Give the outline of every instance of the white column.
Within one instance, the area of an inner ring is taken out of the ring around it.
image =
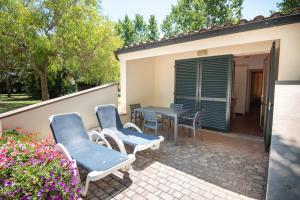
[[[119,112],[126,113],[127,113],[127,101],[126,90],[127,82],[126,65],[126,60],[121,57],[120,58],[120,91],[121,95],[120,99]]]

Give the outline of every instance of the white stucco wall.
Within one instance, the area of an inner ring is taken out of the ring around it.
[[[128,53],[120,54],[119,57],[121,64],[121,105],[120,109],[123,111],[127,110],[129,103],[138,102],[160,106],[167,106],[173,101],[174,79],[174,68],[175,60],[180,59],[197,57],[197,51],[202,50],[207,50],[207,56],[222,55],[226,54],[243,55],[269,53],[273,41],[278,40],[280,44],[279,65],[279,69],[278,80],[300,80],[300,58],[299,54],[300,48],[300,23],[293,24],[232,34],[178,44]],[[135,79],[138,73],[140,77],[133,81],[128,81],[128,79]],[[141,90],[141,86],[148,86],[148,88]],[[138,88],[140,92],[133,91],[131,90]],[[153,71],[148,67],[152,65]],[[128,92],[130,90],[130,96]]]
[[[105,85],[82,91],[43,102],[4,113],[0,115],[0,130],[7,128],[21,128],[28,132],[39,132],[39,138],[44,138],[51,134],[50,125],[48,118],[52,115],[73,112],[78,112],[81,116],[83,120],[84,124],[87,129],[90,129],[95,127],[99,127],[97,119],[95,114],[94,107],[98,105],[109,104],[113,104],[117,105],[117,85]]]

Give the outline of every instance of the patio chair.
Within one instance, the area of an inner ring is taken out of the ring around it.
[[[54,115],[49,118],[50,122],[50,126],[56,143],[55,149],[60,152],[61,152],[71,161],[73,161],[73,165],[76,170],[77,180],[81,182],[77,167],[77,164],[89,172],[87,175],[85,187],[83,186],[82,195],[86,197],[90,181],[96,181],[118,170],[128,171],[131,167],[131,163],[135,161],[135,156],[131,154],[127,155],[124,145],[120,140],[111,135],[117,144],[120,150],[120,152],[113,150],[111,146],[104,136],[96,131],[87,132],[84,126],[81,118],[78,113],[68,113],[66,114]]]
[[[141,106],[138,102],[138,104],[130,104],[130,122],[134,122],[136,121],[140,122],[141,126],[142,125],[143,115],[142,117],[142,112],[137,112],[136,114],[135,109],[137,108],[141,108]]]
[[[178,123],[178,127],[184,127],[190,129],[188,130],[193,130],[194,140],[194,145],[197,146],[197,129],[200,129],[200,133],[201,141],[203,141],[202,129],[201,124],[201,111],[197,111],[196,113],[191,113],[187,115],[181,117]]]
[[[161,119],[160,121],[157,117],[155,112],[151,111],[144,110],[143,112],[144,116],[144,123],[143,130],[145,130],[145,128],[156,130],[155,131],[156,136],[158,133],[158,129],[161,127],[163,127],[163,123]]]
[[[181,111],[183,108],[183,104],[171,103],[170,105],[170,109],[171,108],[175,110]],[[169,127],[172,128],[172,118],[169,118]]]
[[[164,139],[164,137],[150,134],[146,134],[141,131],[136,125],[130,122],[126,123],[123,127],[117,109],[114,105],[110,104],[108,105],[100,105],[95,108],[97,118],[101,129],[101,133],[105,134],[108,133],[115,136],[121,140],[126,144],[134,147],[133,156],[138,152],[149,148],[153,150],[159,149],[160,144]]]

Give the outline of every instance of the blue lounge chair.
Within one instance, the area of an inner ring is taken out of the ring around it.
[[[124,143],[134,147],[133,156],[137,152],[150,148],[154,150],[159,149],[160,144],[164,139],[164,137],[151,134],[145,134],[134,124],[130,122],[126,123],[123,127],[118,112],[115,106],[110,104],[111,105],[102,105],[95,107],[96,114],[101,130],[101,134],[112,137],[116,137]],[[135,129],[135,130],[128,129],[130,128]]]
[[[54,115],[49,118],[50,122],[50,126],[56,143],[56,150],[61,152],[70,160],[74,161],[74,167],[77,169],[77,164],[85,169],[89,172],[86,179],[85,187],[83,187],[82,194],[85,196],[88,190],[89,182],[98,180],[118,170],[128,171],[135,159],[135,155],[127,155],[124,144],[119,141],[116,141],[121,152],[116,151],[112,149],[109,143],[104,136],[95,131],[88,133],[84,126],[81,118],[78,113],[66,113],[68,114]],[[78,182],[80,180],[78,170],[76,170]],[[103,146],[104,143],[107,146]]]

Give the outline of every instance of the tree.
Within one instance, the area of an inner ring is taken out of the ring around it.
[[[119,20],[117,24],[115,26],[116,31],[123,40],[125,46],[131,45],[132,44],[136,44],[151,40],[155,40],[159,39],[159,34],[157,22],[154,15],[151,15],[148,23],[145,22],[143,16],[139,14],[136,14],[134,19],[132,22],[130,19],[126,14],[123,20]]]
[[[5,79],[6,91],[9,98],[12,92],[11,83],[12,82],[11,77],[15,74],[16,68],[23,64],[22,61],[22,57],[20,53],[24,50],[23,45],[21,41],[21,34],[19,30],[22,29],[23,23],[24,25],[24,20],[21,16],[26,16],[26,11],[23,6],[23,5],[20,1],[16,1],[2,0],[0,3],[0,47],[0,79]]]
[[[118,64],[114,56],[113,51],[121,46],[121,40],[116,34],[113,29],[113,24],[99,13],[97,0],[82,1],[74,0],[52,1],[54,0],[1,0],[1,17],[0,21],[1,29],[5,35],[12,35],[13,40],[8,40],[2,35],[0,39],[7,42],[4,43],[9,51],[3,55],[10,55],[12,61],[16,61],[11,47],[15,45],[17,49],[21,49],[20,53],[25,59],[27,64],[32,67],[39,78],[41,91],[42,100],[49,100],[49,90],[48,86],[49,78],[55,77],[56,72],[67,69],[68,72],[73,80],[78,81],[89,82],[93,81],[99,83],[109,80],[117,80],[118,68]],[[10,61],[7,56],[0,60],[6,62]]]
[[[116,25],[116,30],[117,32],[123,40],[125,46],[129,45],[134,43],[135,39],[135,30],[133,22],[132,22],[128,16],[129,15],[125,15],[124,20],[119,20],[117,24]]]
[[[277,7],[281,12],[286,13],[290,12],[293,8],[298,7],[300,7],[300,0],[283,0],[282,2],[278,3],[277,2]]]
[[[151,41],[157,40],[159,39],[159,35],[157,22],[154,15],[151,15],[149,19],[149,23],[147,27],[147,39]]]
[[[135,43],[139,43],[143,42],[147,40],[147,25],[145,21],[144,20],[143,16],[139,14],[137,14],[136,13],[135,18],[133,21],[135,33],[134,34],[135,36],[134,41]]]
[[[179,0],[176,6],[172,6],[172,10],[170,14],[166,17],[162,24],[161,29],[165,36],[169,37],[173,35],[177,35],[181,33],[185,33],[194,30],[198,30],[202,28],[208,28],[214,25],[221,25],[227,22],[235,22],[241,18],[241,12],[242,8],[243,0]]]

